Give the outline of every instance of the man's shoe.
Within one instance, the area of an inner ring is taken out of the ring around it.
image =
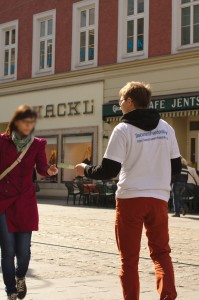
[[[185,216],[188,212],[188,208],[187,207],[183,208],[183,209],[182,213],[183,211],[183,216]]]
[[[24,299],[27,293],[27,288],[25,278],[21,278],[19,279],[18,277],[17,282],[17,287],[18,299]]]
[[[9,297],[6,299],[11,300],[17,300],[17,294],[12,294],[7,296]]]
[[[180,214],[176,214],[176,212],[173,216],[172,214],[172,217],[180,217]]]

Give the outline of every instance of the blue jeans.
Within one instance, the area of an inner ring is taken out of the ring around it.
[[[185,208],[186,206],[185,202],[184,204],[183,194],[186,188],[186,183],[182,182],[177,182],[173,184],[173,198],[174,210],[176,214],[180,214],[180,210],[181,208]]]
[[[16,277],[21,278],[25,277],[29,266],[30,258],[31,252],[30,254],[31,239],[32,233],[30,232],[25,233],[21,232],[15,233],[9,233],[7,225],[6,217],[5,213],[0,215],[0,236],[1,258],[1,264],[3,276],[4,283],[6,287],[6,291],[8,295],[13,294],[11,293],[16,293]],[[16,263],[17,263],[15,268],[15,256],[16,258]]]

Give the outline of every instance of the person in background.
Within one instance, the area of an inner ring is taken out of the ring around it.
[[[35,192],[35,188],[33,182],[33,173],[35,165],[38,173],[44,176],[54,176],[58,171],[55,165],[48,166],[45,150],[46,140],[34,137],[34,130],[36,125],[37,115],[35,111],[27,105],[23,105],[18,108],[14,114],[5,133],[0,135],[0,175],[18,159],[20,155],[23,151],[28,150],[19,164],[8,173],[0,182],[0,236],[1,258],[1,264],[4,283],[5,283],[8,300],[24,299],[27,292],[25,277],[29,266],[31,241],[32,231],[38,231],[38,211]],[[16,258],[16,268],[15,265],[15,256]]]
[[[195,168],[193,166],[191,162],[188,162],[187,166],[188,170],[188,178],[187,185],[188,189],[193,190],[195,190],[196,186],[199,186],[199,177],[197,173]]]
[[[187,166],[188,168],[188,176],[187,189],[190,194],[193,198],[194,199],[193,204],[193,206],[194,210],[198,210],[198,203],[197,199],[199,191],[198,186],[199,188],[199,177],[196,170],[191,162],[188,162]]]
[[[187,187],[188,175],[187,161],[182,157],[181,158],[182,166],[181,173],[173,176],[172,179],[172,191],[173,197],[174,213],[173,217],[180,217],[181,209],[182,209],[183,216],[185,216],[188,210],[186,203],[185,203],[183,195]]]
[[[76,166],[77,175],[84,176],[95,179],[108,179],[116,177],[120,171],[118,186],[116,194],[117,199],[116,214],[116,223],[115,228],[117,244],[121,257],[121,269],[120,276],[123,289],[123,296],[125,300],[139,300],[140,289],[138,268],[140,248],[143,226],[145,226],[151,257],[154,263],[157,283],[157,289],[160,295],[160,299],[174,300],[177,296],[175,285],[173,266],[170,255],[171,250],[169,244],[168,221],[168,202],[170,195],[170,190],[171,174],[178,174],[181,170],[181,160],[178,146],[173,128],[167,123],[161,119],[158,110],[148,109],[151,99],[151,90],[149,85],[138,82],[129,82],[120,90],[120,99],[119,104],[123,113],[122,122],[115,127],[111,136],[103,159],[101,165],[97,166],[89,166],[83,163]]]

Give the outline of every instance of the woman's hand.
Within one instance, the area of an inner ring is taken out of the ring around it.
[[[56,164],[52,165],[51,165],[47,171],[48,175],[50,176],[54,176],[58,174],[58,167],[57,169]]]
[[[84,172],[85,168],[87,165],[83,163],[76,165],[75,168],[77,176],[79,176],[84,177]]]

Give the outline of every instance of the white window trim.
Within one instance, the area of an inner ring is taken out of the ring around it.
[[[149,37],[149,0],[145,0],[145,6],[144,11],[145,9],[144,16],[144,50],[139,52],[133,53],[126,53],[127,34],[126,29],[126,25],[127,5],[127,0],[118,0],[119,2],[118,24],[118,48],[117,59],[118,63],[126,62],[131,61],[135,59],[141,59],[148,58]]]
[[[55,56],[56,36],[56,9],[48,11],[33,15],[33,33],[32,60],[32,77],[37,77],[50,75],[55,73]],[[48,69],[42,70],[39,69],[39,48],[40,50],[39,42],[40,30],[39,21],[50,17],[52,17],[53,21],[53,32],[52,37],[53,41],[52,50],[52,67]]]
[[[188,45],[181,46],[181,0],[172,0],[172,53],[178,53],[185,52],[191,50],[198,50],[199,48],[199,43],[196,43]]]
[[[79,70],[88,68],[95,67],[98,65],[98,34],[99,14],[99,0],[86,0],[78,2],[77,2],[73,4],[73,11],[72,32],[72,53],[71,68],[74,72],[74,70]],[[92,61],[81,63],[79,61],[79,45],[80,41],[79,32],[80,23],[79,12],[81,9],[86,8],[93,5],[95,6],[95,35],[94,60]]]
[[[13,21],[1,24],[0,25],[0,81],[1,83],[6,82],[17,80],[17,71],[18,53],[18,20],[15,20]],[[9,76],[4,76],[4,31],[11,29],[11,28],[15,28],[16,32],[15,39],[15,74],[13,74]]]

